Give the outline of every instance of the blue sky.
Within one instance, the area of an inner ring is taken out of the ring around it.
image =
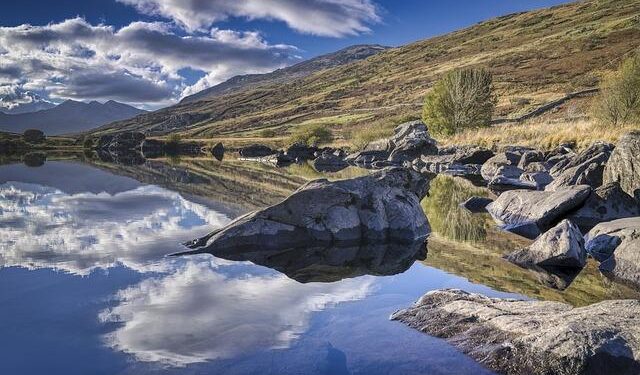
[[[396,46],[456,30],[496,16],[565,3],[561,0],[462,0],[445,2],[433,0],[213,0],[207,1],[171,0],[21,0],[3,4],[0,16],[0,111],[4,107],[29,104],[32,100],[117,100],[148,108],[155,108],[174,103],[183,96],[218,83],[234,75],[268,71],[351,45],[366,43]]]

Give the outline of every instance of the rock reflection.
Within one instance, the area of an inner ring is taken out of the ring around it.
[[[426,256],[426,243],[422,241],[417,241],[411,244],[396,244],[392,243],[376,244],[363,244],[351,246],[332,246],[283,249],[275,251],[257,250],[239,250],[231,252],[215,253],[213,255],[220,258],[236,261],[247,261],[274,269],[301,283],[318,282],[332,282],[364,275],[370,275],[381,276],[399,274],[409,269],[416,260],[424,260]]]
[[[30,268],[51,268],[81,275],[87,274],[97,268],[106,268],[119,264],[142,271],[159,258],[177,250],[179,241],[207,231],[212,227],[219,227],[230,221],[226,216],[201,205],[187,201],[178,194],[154,186],[145,186],[115,194],[101,193],[84,193],[68,194],[54,188],[33,184],[8,182],[0,186],[0,246],[3,250],[0,254],[0,267],[19,266]]]
[[[174,366],[180,366],[217,359],[231,358],[262,350],[287,348],[301,334],[306,331],[312,313],[323,310],[340,303],[362,299],[370,293],[373,287],[373,277],[365,277],[328,284],[300,284],[282,275],[244,275],[233,277],[225,274],[224,267],[218,267],[212,259],[210,264],[203,261],[189,261],[167,276],[146,280],[119,293],[117,306],[101,313],[102,321],[119,323],[120,327],[106,337],[107,344],[112,348],[131,354],[139,361],[158,362]]]

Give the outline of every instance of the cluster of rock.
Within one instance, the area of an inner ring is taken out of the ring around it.
[[[255,144],[241,148],[238,152],[242,160],[255,161],[279,167],[311,160],[313,167],[320,172],[333,172],[341,170],[349,166],[345,159],[347,154],[344,150],[329,147],[321,148],[313,146],[309,146],[303,143],[296,143],[283,150],[276,150],[264,145]]]

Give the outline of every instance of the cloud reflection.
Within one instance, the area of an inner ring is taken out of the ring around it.
[[[51,268],[84,276],[97,268],[108,268],[119,263],[139,271],[157,270],[157,259],[180,248],[179,242],[207,232],[228,222],[229,218],[204,206],[187,201],[178,194],[155,186],[145,186],[116,194],[100,193],[81,193],[69,195],[57,189],[31,184],[8,182],[0,186],[0,249],[0,266],[20,266],[30,268]]]
[[[306,330],[311,314],[343,302],[362,299],[372,291],[373,277],[363,277],[330,284],[300,284],[280,274],[272,275],[230,277],[226,275],[212,263],[192,261],[184,264],[173,273],[164,277],[148,279],[133,287],[121,291],[118,296],[119,305],[102,313],[100,318],[105,322],[118,322],[122,326],[106,337],[107,344],[112,348],[134,355],[137,360],[179,366],[216,359],[230,358],[262,349],[285,348],[302,333]]]

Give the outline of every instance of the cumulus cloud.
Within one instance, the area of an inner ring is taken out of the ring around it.
[[[53,99],[120,100],[135,104],[169,104],[176,100],[188,86],[179,71],[186,68],[202,72],[212,78],[210,84],[216,84],[238,74],[265,72],[288,65],[298,60],[295,47],[268,43],[259,33],[212,29],[208,34],[180,35],[173,25],[160,22],[135,22],[119,29],[105,25],[93,25],[81,18],[75,18],[43,26],[22,25],[14,27],[0,27],[0,87],[20,85],[21,89],[46,93]]]
[[[282,275],[246,275],[231,277],[225,275],[218,265],[205,262],[190,261],[178,268],[175,272],[163,277],[149,279],[118,293],[118,306],[102,312],[101,321],[119,323],[119,328],[105,337],[107,344],[112,348],[134,355],[137,360],[179,366],[211,360],[229,358],[259,350],[288,347],[300,334],[306,331],[311,314],[343,302],[363,299],[373,290],[373,277],[365,277],[328,284],[300,284]]]
[[[119,2],[136,7],[142,13],[170,18],[187,29],[193,31],[205,29],[219,21],[232,17],[244,17],[250,19],[261,19],[282,21],[296,31],[316,35],[335,37],[358,34],[370,31],[368,25],[380,21],[379,11],[376,5],[370,0],[246,0],[242,1],[232,0],[212,0],[206,1],[186,0],[118,0]]]
[[[21,86],[14,84],[4,86],[0,86],[0,112],[11,114],[15,114],[36,111],[51,108],[54,104],[46,100],[36,93],[23,89]],[[0,76],[4,73],[0,66]],[[20,70],[18,69],[16,74],[20,74]],[[9,70],[8,74],[12,74]]]
[[[167,254],[181,250],[180,243],[203,235],[213,228],[220,227],[231,220],[222,214],[186,200],[176,193],[153,186],[146,186],[115,194],[101,193],[97,194],[91,193],[66,194],[56,189],[33,184],[9,182],[0,185],[0,249],[0,267],[19,266],[29,268],[49,268],[83,276],[98,268],[106,269],[120,263],[140,272],[157,270],[158,260]]]

